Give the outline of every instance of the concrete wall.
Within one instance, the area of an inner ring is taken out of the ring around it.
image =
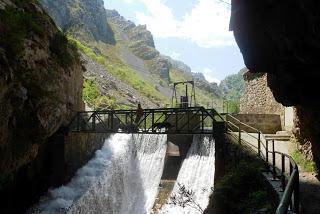
[[[273,134],[277,132],[282,130],[281,120],[280,115],[274,114],[233,114],[232,116],[236,118],[242,122],[259,130],[267,134]],[[227,116],[227,120],[228,120],[238,126],[239,124],[238,122],[229,116]],[[241,129],[248,132],[253,132],[253,130],[245,126],[241,126]]]

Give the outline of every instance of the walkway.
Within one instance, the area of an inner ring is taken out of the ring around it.
[[[303,214],[320,214],[320,183],[315,173],[306,172],[300,165],[299,168],[300,174],[299,173],[300,188],[300,199],[303,209]],[[290,154],[294,149],[294,145],[289,141],[279,141],[274,141],[275,150],[286,154]],[[257,138],[258,140],[258,134],[254,133],[240,133],[242,134],[241,138],[248,143],[249,146],[255,151],[257,151],[258,143]],[[278,169],[281,169],[281,157],[276,157],[276,165]],[[269,142],[269,151],[272,150],[272,142]],[[272,164],[272,157],[269,158],[269,163]],[[238,132],[233,132],[232,135],[238,135]],[[264,139],[262,139],[263,144],[266,145]],[[289,167],[287,163],[285,167]],[[263,155],[265,158],[265,151]]]

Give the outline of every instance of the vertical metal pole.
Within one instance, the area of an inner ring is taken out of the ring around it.
[[[274,138],[272,141],[272,149],[273,163],[273,179],[277,178],[276,177],[276,164],[275,155],[275,151]]]
[[[239,134],[238,139],[240,145],[241,143],[241,123],[239,123],[238,128]]]
[[[96,129],[96,115],[95,111],[92,115],[92,131],[95,131]]]
[[[258,135],[258,155],[260,158],[261,154],[261,134],[259,130]]]
[[[266,149],[265,147],[266,151],[266,159],[267,165],[269,163],[268,152],[268,150],[269,140],[266,140]]]
[[[204,112],[202,110],[201,112],[201,116],[202,124],[201,122],[202,127],[201,128],[201,132],[204,133],[204,114],[203,116]]]
[[[113,128],[114,124],[113,113],[113,111],[111,111],[110,118],[111,126],[111,130],[115,129]]]
[[[299,173],[298,168],[299,167],[295,166],[295,170],[297,170],[297,174],[296,174],[297,176],[295,177],[294,188],[294,205],[293,209],[294,213],[299,214],[299,190],[300,192],[299,183]]]
[[[289,161],[290,162],[290,177],[292,175],[293,172],[293,165],[292,165],[291,161]],[[289,205],[290,210],[293,210],[293,204],[292,204],[292,200],[290,200],[290,204]],[[291,199],[293,199],[291,198]]]
[[[187,124],[188,134],[190,131],[190,113],[188,110],[187,115]]]
[[[282,162],[281,171],[281,181],[282,191],[286,190],[285,189],[285,155],[283,154],[281,154],[281,161],[282,159],[281,164]]]
[[[176,108],[174,112],[175,114],[175,129],[177,133],[178,131],[178,112]]]
[[[154,124],[154,110],[151,110],[151,118],[152,122],[151,120],[152,126],[152,132],[156,131],[155,130],[154,127],[155,129]]]
[[[147,114],[145,114],[144,127],[144,131],[148,130],[147,129],[146,126],[147,128]]]

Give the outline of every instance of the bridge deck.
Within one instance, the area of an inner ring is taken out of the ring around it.
[[[78,112],[70,124],[69,129],[71,132],[98,133],[134,133],[157,134],[205,134],[212,133],[215,122],[216,123],[224,121],[214,109],[207,110],[202,107],[193,107],[189,108],[174,108],[152,109],[145,109],[144,114],[136,124],[136,110],[118,110],[96,111]]]

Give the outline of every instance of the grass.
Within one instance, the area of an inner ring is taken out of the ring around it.
[[[85,45],[79,41],[69,36],[69,40],[77,46],[81,51],[92,59],[97,62],[103,66],[111,73],[117,77],[121,80],[140,92],[143,95],[149,98],[156,103],[161,104],[168,99],[161,94],[160,94],[155,87],[145,81],[143,77],[138,74],[132,69],[122,61],[116,53],[117,52],[116,47],[109,45],[104,45],[104,51],[103,55],[96,55],[94,51],[89,47]]]
[[[296,163],[300,166],[306,171],[308,172],[317,173],[317,169],[316,164],[312,161],[307,160],[301,152],[297,150],[296,150],[291,153],[293,154],[291,154]]]

